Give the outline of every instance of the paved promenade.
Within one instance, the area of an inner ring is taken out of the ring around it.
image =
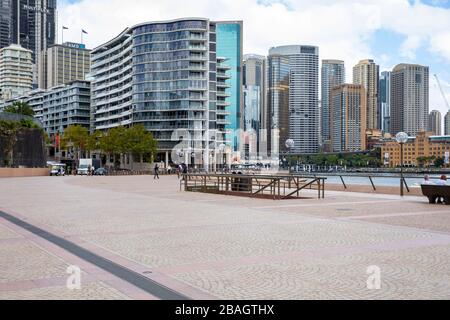
[[[181,192],[176,177],[163,176],[159,182],[148,176],[127,177],[52,177],[0,179],[0,251],[0,299],[159,299],[163,292],[193,299],[450,299],[450,208],[445,206],[430,206],[424,197],[400,197],[392,195],[371,194],[328,191],[324,200],[316,200],[316,191],[305,191],[310,199],[278,201]],[[81,290],[69,290],[66,286],[69,265],[81,268]],[[372,265],[380,271],[380,288],[368,288],[367,282],[373,271]],[[147,287],[137,285],[134,279],[147,283]],[[71,244],[65,248],[61,243]]]

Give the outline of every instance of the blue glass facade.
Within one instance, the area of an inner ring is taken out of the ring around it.
[[[227,118],[229,123],[226,127],[228,132],[227,140],[231,140],[231,146],[234,151],[238,151],[240,146],[240,135],[236,134],[242,127],[242,110],[243,106],[242,85],[242,62],[243,58],[242,51],[242,21],[233,21],[231,22],[217,22],[216,28],[217,36],[217,56],[220,57],[226,58],[226,64],[231,68],[229,72],[231,78],[226,81],[230,88],[229,90],[230,96],[227,100],[230,104],[227,110],[230,114]]]

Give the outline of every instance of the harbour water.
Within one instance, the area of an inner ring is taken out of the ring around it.
[[[363,174],[359,175],[343,174],[342,178],[347,185],[371,185],[369,177],[370,175],[375,186],[399,186],[400,182],[400,176],[392,174],[376,175]],[[421,177],[416,175],[412,176],[405,175],[405,179],[408,186],[413,188],[416,187],[420,187],[420,186],[424,179]],[[327,183],[336,184],[342,184],[341,177],[336,174],[323,174],[317,173],[316,176],[325,177],[327,178]],[[430,179],[434,180],[434,181],[438,180],[441,176],[430,175]],[[305,176],[310,176],[310,174],[305,174]]]

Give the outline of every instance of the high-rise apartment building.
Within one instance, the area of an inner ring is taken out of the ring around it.
[[[366,113],[367,109],[366,104],[366,94],[363,85],[344,84],[332,89],[330,97],[331,138],[332,146],[334,152],[351,152],[366,150]]]
[[[230,86],[228,92],[230,96],[228,100],[230,104],[228,107],[228,114],[227,119],[229,123],[227,126],[227,140],[230,140],[232,149],[236,152],[242,151],[241,147],[242,131],[244,128],[244,118],[243,114],[244,110],[243,81],[242,65],[243,65],[243,21],[221,21],[216,23],[216,38],[217,36],[216,49],[217,57],[226,58],[226,63],[230,68],[229,72],[230,78],[225,82]]]
[[[379,90],[378,91],[379,81],[379,66],[373,61],[375,60],[367,59],[359,62],[353,69],[353,84],[357,84],[361,85],[365,88],[366,92],[367,118],[366,125],[368,130],[375,129],[379,129],[379,127],[381,116],[379,108],[378,100],[378,96]]]
[[[450,135],[450,111],[448,112],[447,113],[444,118],[444,135]]]
[[[43,97],[43,103],[42,120],[46,133],[50,135],[50,136],[58,133],[63,133],[68,126],[75,125],[79,125],[89,129],[90,123],[90,92],[90,82],[86,81],[74,81],[74,82],[52,88],[45,93]]]
[[[429,115],[428,120],[428,131],[433,133],[434,135],[439,136],[442,134],[442,117],[440,112],[436,110],[432,110]]]
[[[28,91],[32,90],[33,71],[32,68],[32,52],[18,45],[10,45],[10,46],[0,49],[0,99],[7,100],[22,95]]]
[[[291,138],[294,142],[294,146],[288,150],[293,153],[316,153],[319,149],[319,101],[318,97],[319,67],[319,48],[314,46],[291,45],[272,48],[269,52],[268,63],[268,114],[268,126],[271,151],[272,155],[287,152],[286,141]]]
[[[381,73],[380,79],[379,90],[380,91],[379,98],[380,110],[381,118],[380,129],[385,133],[390,133],[391,117],[391,72],[385,71]]]
[[[230,84],[226,81],[231,78],[230,72],[231,68],[227,64],[227,60],[218,56],[217,61],[217,93],[216,100],[217,98],[216,123],[216,130],[215,134],[216,144],[215,146],[219,145],[219,150],[221,145],[226,145],[228,141],[226,134],[227,130],[226,127],[230,124],[229,117],[230,114],[227,108],[231,105],[228,101],[230,96],[229,92]]]
[[[345,83],[345,66],[344,61],[338,60],[322,60],[321,79],[321,138],[322,142],[327,141],[331,139],[330,125],[330,94],[332,89],[340,85]]]
[[[393,70],[391,76],[391,133],[394,135],[402,131],[407,133],[412,136],[416,136],[419,132],[428,130],[429,100],[429,68],[425,66],[409,64],[399,64]]]
[[[224,126],[229,124],[223,119],[228,115],[224,105],[228,99],[226,76],[228,60],[216,55],[217,42],[216,23],[207,19],[194,18],[144,23],[125,29],[120,35],[95,49],[91,53],[92,101],[93,125],[96,130],[104,130],[121,125],[126,126],[142,123],[158,142],[159,153],[156,160],[191,163],[193,161],[207,169],[220,157],[216,152],[222,144],[230,143],[224,137]]]
[[[39,87],[45,89],[68,83],[77,80],[85,80],[86,75],[90,72],[90,50],[86,49],[84,44],[71,43],[67,42],[61,45],[57,44],[51,46],[42,53],[41,65],[39,69],[38,79],[39,81]]]
[[[86,128],[90,127],[90,82],[86,81],[73,81],[73,82],[48,89],[49,90],[35,90],[27,92],[25,95],[9,100],[4,103],[5,107],[11,105],[17,101],[25,102],[32,107],[35,113],[34,117],[42,123],[43,128],[48,135],[52,136],[58,133],[62,134],[67,127],[73,125],[79,125]]]
[[[243,71],[244,95],[244,130],[245,132],[244,140],[245,159],[254,160],[258,159],[249,159],[252,155],[258,157],[261,150],[265,157],[267,149],[267,135],[266,133],[267,109],[266,98],[267,100],[266,58],[262,56],[251,54],[244,56]]]

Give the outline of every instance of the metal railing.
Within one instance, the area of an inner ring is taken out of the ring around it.
[[[180,184],[180,190],[191,192],[198,192],[220,194],[279,200],[292,199],[299,199],[301,191],[307,189],[317,190],[319,199],[325,198],[325,184],[326,178],[320,177],[305,177],[284,175],[280,176],[231,174],[199,174],[188,173],[183,175]]]
[[[367,185],[371,186],[375,192],[380,187],[396,187],[396,185],[376,184],[376,179],[394,179],[399,181],[398,185],[400,188],[401,178],[408,193],[411,193],[410,186],[412,185],[408,185],[407,180],[412,179],[423,180],[424,176],[405,174],[403,177],[399,174],[384,175],[380,174],[369,174],[345,173],[347,174],[339,173],[328,173],[323,175],[327,177],[338,177],[346,191],[350,185],[365,185],[360,183],[356,184],[350,184],[349,181],[352,178],[362,178],[367,179]],[[307,174],[302,174],[303,177],[315,177],[315,174],[309,174],[305,173]],[[432,180],[439,180],[439,177],[428,177]]]

